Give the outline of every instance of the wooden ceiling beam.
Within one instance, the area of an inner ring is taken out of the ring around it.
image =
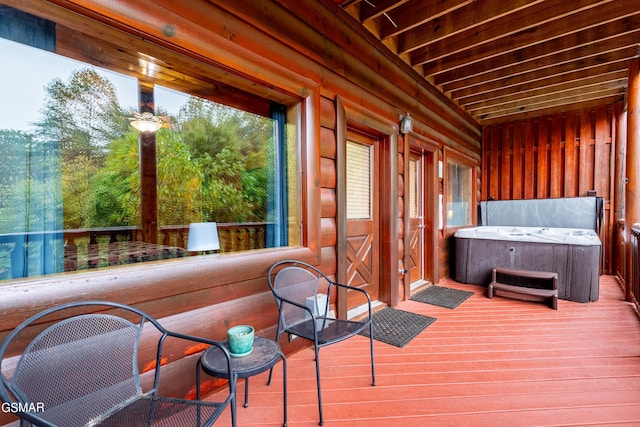
[[[501,69],[511,72],[513,67],[528,61],[538,61],[545,57],[552,56],[564,51],[581,52],[582,57],[598,53],[598,48],[602,46],[610,50],[612,43],[619,43],[621,47],[640,42],[640,14],[609,22],[599,26],[554,39],[551,41],[515,50],[505,54],[438,74],[432,77],[434,84],[439,85],[449,84],[461,80],[471,81],[475,79],[479,81],[490,79],[490,74]]]
[[[458,100],[467,96],[485,94],[492,92],[503,93],[508,91],[521,92],[541,87],[549,86],[576,79],[591,76],[601,73],[617,71],[628,67],[628,61],[637,56],[637,49],[631,48],[625,50],[617,51],[604,61],[596,57],[587,59],[578,63],[561,64],[557,66],[535,71],[511,78],[507,78],[474,86],[451,92],[452,99]]]
[[[503,121],[507,120],[511,121],[516,119],[516,117],[524,117],[525,112],[530,116],[539,116],[543,110],[546,115],[555,112],[571,111],[582,108],[581,106],[592,106],[612,104],[622,99],[622,95],[615,91],[609,92],[605,91],[596,96],[590,95],[577,96],[564,99],[562,103],[555,102],[543,103],[535,105],[519,107],[511,110],[502,110],[480,116],[477,118],[485,124],[489,121],[499,119]]]
[[[482,28],[491,28],[499,26],[498,22],[502,22],[501,18],[507,19],[517,12],[542,2],[544,0],[487,0],[482,2],[474,2],[468,7],[463,7],[419,25],[410,25],[398,26],[409,30],[398,34],[398,48],[400,53],[407,53],[442,40],[450,38],[455,35],[464,33],[466,37]],[[421,24],[416,18],[417,13],[412,13],[415,24]],[[412,11],[408,6],[407,12]]]
[[[471,4],[474,3],[474,0],[444,0],[435,2],[413,2],[405,7],[396,9],[388,12],[389,19],[384,19],[380,18],[380,33],[382,41],[397,36],[405,32],[441,17]]]
[[[615,0],[580,0],[569,2],[558,0],[547,1],[540,3],[536,3],[526,8],[521,8],[508,15],[504,15],[500,19],[492,21],[474,28],[470,28],[446,38],[426,44],[412,51],[412,62],[416,64],[436,60],[452,54],[466,50],[501,39],[508,36],[522,33],[545,34],[540,28],[552,25],[556,22],[563,22],[571,16],[572,21],[575,16],[581,12],[592,10],[596,7],[604,5]],[[446,43],[447,48],[443,49]]]
[[[410,0],[380,0],[376,1],[368,0],[366,1],[362,1],[360,7],[359,20],[363,23],[373,19],[381,17],[386,13],[388,13],[395,8],[400,6],[408,2]]]
[[[562,111],[577,106],[592,106],[598,103],[614,102],[625,95],[629,60],[640,55],[640,9],[633,0],[514,0],[510,1],[480,0],[466,2],[462,0],[411,1],[400,4],[389,0],[368,0],[381,6],[376,13],[362,3],[359,16],[371,24],[369,31],[387,47],[389,52],[398,56],[481,124]]]
[[[522,98],[502,103],[482,106],[478,105],[469,108],[469,112],[475,116],[481,117],[493,114],[502,111],[514,111],[526,109],[538,109],[542,105],[547,106],[550,104],[566,104],[568,100],[574,100],[579,97],[583,100],[595,98],[599,98],[616,94],[624,95],[627,78],[620,79],[622,80],[613,81],[592,85],[576,86],[571,89],[549,92],[535,96],[526,92],[522,94]]]
[[[571,111],[577,111],[613,104],[621,100],[619,95],[613,95],[607,98],[590,99],[585,101],[575,102],[568,104],[560,104],[542,109],[528,110],[510,114],[497,114],[477,119],[484,125],[489,125],[498,123],[513,122],[530,119],[531,118],[565,113]]]
[[[510,102],[541,96],[551,93],[552,94],[575,89],[577,87],[586,86],[584,87],[613,82],[627,81],[628,77],[628,70],[622,69],[606,73],[600,73],[592,76],[588,76],[560,82],[552,85],[538,86],[532,89],[523,92],[509,90],[508,92],[500,94],[495,92],[480,94],[458,99],[458,103],[465,106],[465,108],[470,110],[493,105],[504,104]]]
[[[517,13],[510,19],[501,20],[502,25],[496,25],[490,28],[484,28],[476,34],[461,34],[452,39],[447,39],[433,44],[411,55],[413,65],[424,64],[425,73],[430,76],[448,70],[485,59],[555,39],[570,34],[640,13],[637,7],[629,2],[616,2],[596,3],[602,7],[583,8],[579,13],[569,13],[571,2],[563,2],[542,10],[540,5],[526,10],[527,13],[538,12],[532,16],[521,16]]]
[[[640,30],[638,30],[620,37],[609,39],[580,46],[571,50],[559,51],[558,53],[512,64],[510,67],[502,67],[486,73],[451,82],[446,82],[442,84],[443,90],[448,92],[492,81],[500,80],[527,73],[536,72],[545,68],[557,66],[563,64],[574,62],[583,61],[589,58],[595,57],[607,60],[607,55],[622,49],[632,49],[638,46],[638,40],[640,40]]]

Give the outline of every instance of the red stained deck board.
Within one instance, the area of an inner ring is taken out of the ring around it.
[[[438,318],[403,349],[375,341],[377,386],[371,387],[367,340],[360,337],[320,350],[325,419],[326,426],[469,426],[640,425],[640,319],[632,304],[623,301],[623,293],[614,277],[602,276],[599,301],[585,304],[560,300],[557,312],[544,303],[526,302],[500,297],[486,298],[484,287],[461,284],[447,280],[440,285],[475,291],[474,295],[453,311],[411,301],[404,301],[397,308]],[[289,426],[317,426],[318,416],[313,351],[306,349],[288,357]],[[238,426],[282,426],[282,387],[281,366],[277,365],[272,386],[266,387],[266,374],[251,378],[249,408],[238,407]],[[244,397],[242,382],[238,390],[240,403]],[[228,426],[228,412],[220,424]]]

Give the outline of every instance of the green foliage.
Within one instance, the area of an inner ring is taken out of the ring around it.
[[[21,217],[36,223],[51,221],[44,212],[49,205],[64,210],[64,229],[136,225],[140,224],[140,167],[138,133],[130,127],[125,110],[118,104],[113,84],[91,69],[73,71],[67,83],[55,78],[47,87],[41,120],[35,124],[36,131],[32,134],[15,131],[0,131],[0,154],[4,158],[0,165],[0,232],[15,232],[15,219]],[[198,98],[190,97],[180,110],[173,127],[160,129],[156,134],[159,225],[181,225],[201,221],[234,222],[260,222],[266,220],[268,156],[272,130],[272,120]],[[27,209],[30,203],[35,206],[41,204],[43,212]],[[26,201],[27,194],[37,201]]]
[[[89,161],[89,159],[83,156],[77,156],[62,163],[62,196],[64,224],[65,229],[88,228],[92,226],[91,222],[91,218],[95,216],[94,201],[94,197],[90,182],[90,178],[98,172],[98,168]]]
[[[54,140],[59,142],[65,160],[82,157],[97,165],[101,164],[109,141],[118,137],[128,129],[128,123],[125,113],[119,105],[113,84],[107,79],[102,77],[94,70],[86,68],[73,72],[67,84],[59,79],[54,79],[45,89],[47,95],[43,110],[43,119],[37,123],[37,136],[43,140]]]
[[[156,134],[158,165],[157,175],[158,179],[158,193],[159,225],[178,225],[202,221],[202,199],[201,195],[202,175],[198,163],[192,161],[189,151],[179,134],[171,130],[162,129]]]
[[[178,127],[195,163],[199,165],[202,176],[202,208],[204,221],[231,222],[258,222],[266,220],[266,183],[268,142],[271,130],[271,120],[222,105],[191,97],[181,109],[178,119]]]
[[[93,196],[95,207],[91,220],[91,227],[101,227],[135,225],[140,224],[140,184],[138,138],[136,131],[131,131],[110,143],[104,166],[100,169],[90,181],[90,186],[93,190]]]

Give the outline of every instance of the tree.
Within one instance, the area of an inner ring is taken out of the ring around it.
[[[159,225],[177,225],[203,221],[202,216],[202,174],[198,162],[192,161],[191,155],[180,134],[168,129],[161,129],[156,135],[157,153],[158,201]]]
[[[114,86],[109,80],[99,75],[95,70],[86,68],[73,71],[67,84],[57,77],[45,87],[46,95],[42,120],[36,123],[36,135],[40,140],[59,141],[64,161],[81,156],[89,160],[97,166],[102,165],[108,143],[129,130],[127,116],[118,103]]]
[[[133,225],[138,225],[140,221],[140,188],[138,135],[134,132],[130,132],[116,139],[109,144],[106,158],[103,166],[90,181],[93,193],[91,198],[95,207],[91,216],[91,227],[103,227]]]
[[[202,188],[204,221],[232,222],[265,221],[266,216],[267,178],[267,155],[272,123],[271,119],[191,96],[180,110],[177,122],[177,126],[194,161],[200,165],[203,181]]]
[[[59,78],[52,80],[45,88],[46,95],[41,120],[35,123],[34,140],[36,144],[56,146],[62,159],[62,196],[65,228],[84,228],[95,226],[96,218],[99,218],[96,196],[90,180],[103,167],[110,142],[131,131],[126,114],[119,104],[113,84],[92,69],[85,68],[73,71],[66,83]]]

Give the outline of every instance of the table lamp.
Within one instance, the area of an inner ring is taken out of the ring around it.
[[[215,250],[219,250],[220,248],[216,222],[202,222],[200,223],[192,223],[189,226],[188,241],[187,251],[191,252],[203,252]]]

